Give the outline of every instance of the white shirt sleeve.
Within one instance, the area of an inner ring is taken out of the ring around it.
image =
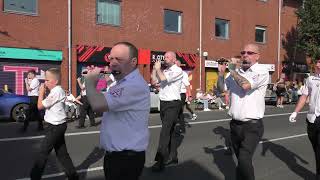
[[[33,79],[31,82],[30,87],[32,90],[36,88],[40,85],[40,83],[38,79]]]
[[[188,78],[188,74],[184,72],[183,71],[183,77],[182,82],[186,88],[188,85],[189,87],[190,83]]]
[[[60,101],[64,98],[62,94],[58,91],[51,91],[47,97],[42,101],[42,103],[45,108],[49,108],[55,104]]]
[[[306,83],[302,89],[301,88],[302,95],[304,95],[308,96],[311,91],[311,86],[309,90],[309,87],[311,85],[310,80],[310,76],[306,81]]]
[[[172,71],[168,71],[164,73],[165,76],[168,83],[173,82],[174,82],[181,79],[183,75],[183,73],[181,69],[179,69]]]

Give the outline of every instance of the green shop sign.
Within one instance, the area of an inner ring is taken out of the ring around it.
[[[62,61],[62,51],[45,50],[37,49],[30,49],[14,48],[0,47],[0,58],[22,59],[37,60],[41,60],[58,61]]]

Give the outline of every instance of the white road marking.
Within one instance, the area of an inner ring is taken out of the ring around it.
[[[271,139],[263,141],[260,141],[259,144],[263,144],[263,143],[279,141],[284,140],[296,138],[305,136],[307,135],[305,132],[304,134],[300,134],[289,136],[279,138]],[[99,167],[84,169],[77,170],[78,173],[86,173],[95,171],[99,171],[103,170],[103,166],[99,166]],[[42,176],[42,179],[48,178],[52,178],[62,176],[64,176],[65,173],[63,172],[59,172],[61,173],[50,174]],[[229,148],[225,146],[225,147],[214,149],[214,151],[216,151],[225,150]],[[30,178],[22,178],[20,179],[15,179],[18,180],[30,180]]]
[[[26,137],[8,138],[4,138],[0,139],[0,142],[8,142],[12,141],[29,140],[40,139],[44,138],[44,135],[40,135],[42,136],[32,136]],[[191,125],[199,124],[212,123],[222,122],[229,121],[232,119],[230,118],[225,118],[227,119],[210,120],[204,121],[190,122],[189,120],[188,124]],[[90,131],[86,132],[80,132],[70,133],[66,133],[65,136],[74,136],[83,135],[98,134],[101,132],[99,131]],[[290,115],[292,113],[282,113],[280,114],[275,114],[265,115],[264,118],[278,116]],[[156,125],[152,126],[148,126],[149,129],[161,128],[163,126],[161,125]],[[306,111],[303,111],[298,114],[303,114],[308,112]]]

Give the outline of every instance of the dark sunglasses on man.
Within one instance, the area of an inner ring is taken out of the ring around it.
[[[245,54],[249,55],[258,54],[256,52],[250,51],[241,51],[240,53],[241,55],[245,55]]]

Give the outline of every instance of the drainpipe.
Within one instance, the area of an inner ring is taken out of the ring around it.
[[[281,14],[282,0],[279,0],[278,15],[278,41],[277,56],[277,79],[281,78],[280,77],[280,58],[281,42]]]
[[[199,55],[200,67],[199,72],[200,70],[200,82],[199,86],[201,86],[198,88],[202,89],[202,0],[200,0],[200,6],[199,21]]]
[[[71,0],[68,0],[68,89],[70,93],[72,89],[71,87],[72,83],[71,82],[71,77],[72,63],[71,65],[72,61],[72,50],[71,35],[72,35],[71,32],[71,16],[72,14],[71,9],[71,4],[72,6]]]

